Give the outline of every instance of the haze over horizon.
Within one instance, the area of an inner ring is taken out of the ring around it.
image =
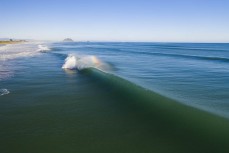
[[[77,41],[145,41],[168,42],[229,42],[229,1],[223,0],[216,1],[214,0],[203,1],[195,0],[186,1],[178,0],[171,1],[167,0],[135,1],[129,0],[124,1],[118,0],[114,1],[96,0],[98,1],[86,0],[55,0],[46,1],[42,0],[38,1],[24,0],[1,1],[0,12],[3,15],[0,21],[0,38],[5,38],[51,40],[62,40],[67,37],[69,37]]]

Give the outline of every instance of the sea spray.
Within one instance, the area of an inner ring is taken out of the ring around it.
[[[65,62],[63,66],[61,67],[64,69],[76,69],[77,67],[77,61],[75,56],[71,55],[69,55],[65,60]]]
[[[104,62],[97,57],[92,55],[87,55],[79,56],[70,54],[65,60],[65,62],[62,67],[64,69],[68,69],[72,70],[76,69],[80,71],[86,68],[94,68],[99,69],[103,71],[110,71],[112,69],[111,65],[105,62]]]

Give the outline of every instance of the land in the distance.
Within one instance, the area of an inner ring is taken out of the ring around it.
[[[24,40],[3,40],[5,41],[0,41],[0,45],[13,44],[22,43],[23,42],[27,42]]]

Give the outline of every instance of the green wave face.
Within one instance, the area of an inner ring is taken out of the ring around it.
[[[229,127],[228,120],[188,106],[183,105],[178,102],[160,95],[151,91],[147,90],[121,78],[118,77],[111,74],[105,73],[96,69],[90,68],[82,71],[82,73],[88,76],[100,86],[118,105],[122,105],[130,113],[136,114],[136,121],[140,119],[142,123],[147,125],[144,130],[148,130],[150,137],[143,141],[151,144],[156,152],[160,152],[159,146],[165,148],[169,148],[173,145],[171,152],[229,152]]]

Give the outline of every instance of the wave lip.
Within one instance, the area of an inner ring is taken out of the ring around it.
[[[10,93],[7,89],[0,89],[0,96],[2,96]]]
[[[66,57],[65,62],[62,67],[64,69],[68,69],[73,70],[75,69],[80,71],[81,70],[88,68],[95,68],[104,71],[110,71],[112,69],[110,64],[109,66],[109,64],[102,61],[98,58],[97,57],[92,55],[78,56],[70,54],[69,54],[67,58]]]
[[[65,60],[65,62],[62,67],[64,69],[72,69],[70,70],[74,69],[77,69],[77,60],[75,56],[71,55],[69,55]]]

